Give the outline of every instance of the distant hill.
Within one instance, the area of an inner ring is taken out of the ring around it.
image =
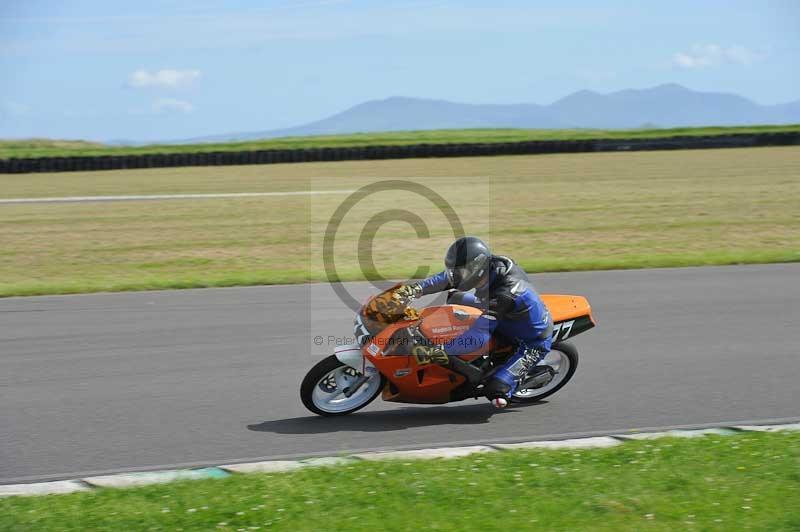
[[[324,119],[295,127],[277,130],[237,133],[190,139],[182,142],[211,142],[282,137],[367,132],[464,128],[586,128],[617,129],[656,125],[662,127],[721,126],[800,123],[800,100],[784,104],[763,106],[735,94],[693,91],[677,84],[666,84],[646,89],[629,89],[606,94],[585,90],[574,93],[549,105],[527,104],[470,104],[428,99],[399,97],[368,101]]]

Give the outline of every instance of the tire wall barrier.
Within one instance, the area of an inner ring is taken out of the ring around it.
[[[561,141],[531,141],[496,143],[455,143],[292,149],[280,149],[227,152],[176,153],[67,157],[18,158],[0,159],[0,174],[13,174],[47,172],[89,171],[198,166],[218,166],[385,159],[440,157],[451,157],[629,151],[733,148],[800,145],[800,132],[773,133],[740,134],[659,138],[571,140]]]

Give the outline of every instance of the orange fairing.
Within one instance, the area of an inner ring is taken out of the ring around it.
[[[451,391],[466,381],[464,377],[436,364],[430,364],[422,365],[418,364],[414,357],[410,356],[393,356],[383,357],[374,363],[384,375],[390,376],[388,385],[384,388],[382,396],[385,401],[437,404],[443,404],[451,401]]]
[[[387,401],[438,404],[450,402],[452,391],[466,381],[464,377],[434,363],[419,361],[395,334],[400,330],[407,327],[408,323],[399,322],[388,326],[365,347],[363,352],[369,360],[390,382],[383,391],[383,399]],[[445,343],[463,333],[466,329],[460,330],[464,322],[475,321],[482,311],[471,307],[464,307],[459,313],[460,306],[428,307],[421,312],[419,325],[421,330],[425,328],[437,342]],[[493,342],[475,351],[458,356],[467,361],[471,361],[491,350]],[[466,313],[466,317],[457,316]]]
[[[595,323],[591,312],[591,308],[588,301],[585,297],[572,295],[561,295],[545,294],[540,296],[542,300],[549,310],[553,320],[556,323],[563,321],[577,318],[588,315],[592,323]]]
[[[451,402],[451,393],[465,382],[465,378],[460,374],[433,363],[418,360],[411,352],[408,333],[401,330],[414,326],[432,343],[447,344],[468,330],[483,311],[477,308],[459,305],[446,305],[422,309],[417,317],[414,313],[402,315],[400,307],[395,309],[390,302],[382,302],[371,313],[363,312],[362,317],[377,325],[374,314],[385,313],[385,306],[391,306],[392,320],[384,320],[361,352],[389,381],[383,391],[383,400],[398,402],[439,404]],[[556,325],[554,332],[554,341],[563,340],[593,326],[594,322],[588,301],[584,297],[571,295],[542,295],[542,300],[548,308]],[[493,350],[494,341],[474,351],[460,356],[464,361],[471,361]]]

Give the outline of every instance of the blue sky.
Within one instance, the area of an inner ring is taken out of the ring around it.
[[[398,96],[428,97],[475,103],[549,103],[581,88],[604,92],[676,82],[696,90],[734,92],[764,104],[800,100],[800,1],[538,2],[504,1],[222,0],[117,2],[113,0],[0,0],[0,138],[32,137],[147,140],[184,138],[230,132],[267,130],[295,125],[321,118],[367,100]]]

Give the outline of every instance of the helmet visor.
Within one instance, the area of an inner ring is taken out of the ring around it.
[[[452,286],[458,288],[459,285],[462,284],[465,279],[469,277],[470,273],[469,269],[466,267],[455,267],[453,268],[447,268],[446,270],[447,276]]]
[[[446,268],[446,273],[451,285],[455,288],[465,291],[471,289],[480,276],[479,268],[467,266],[462,267]]]

